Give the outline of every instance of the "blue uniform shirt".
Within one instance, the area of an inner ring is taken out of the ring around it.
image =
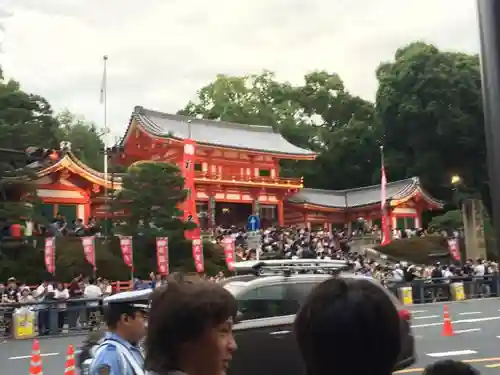
[[[99,375],[99,370],[104,366],[109,367],[109,375],[136,375],[132,367],[128,362],[118,351],[115,346],[104,344],[109,340],[113,340],[122,344],[136,361],[139,367],[142,369],[144,368],[144,358],[139,348],[130,343],[114,333],[107,333],[103,342],[104,348],[102,349],[98,349],[90,367],[89,375]]]

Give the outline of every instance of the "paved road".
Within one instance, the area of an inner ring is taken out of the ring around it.
[[[409,308],[413,315],[412,323],[416,342],[418,361],[413,367],[398,372],[402,374],[419,375],[425,366],[438,360],[447,358],[468,361],[485,375],[500,375],[500,299],[488,299],[452,303],[448,304],[452,319],[454,328],[457,335],[453,337],[441,337],[443,304],[416,305]],[[1,375],[23,375],[28,373],[29,363],[32,343],[29,339],[25,341],[10,341],[0,344]],[[66,349],[70,343],[79,348],[84,336],[73,337],[49,338],[40,340],[44,373],[51,375],[63,375]]]

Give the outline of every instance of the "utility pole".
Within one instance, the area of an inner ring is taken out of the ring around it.
[[[496,240],[496,255],[500,256],[500,178],[500,0],[477,0],[479,21],[481,48],[482,87],[486,145],[487,151],[487,162],[489,174],[489,185],[492,205],[493,223]]]

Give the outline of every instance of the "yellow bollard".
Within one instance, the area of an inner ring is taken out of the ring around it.
[[[403,305],[409,305],[413,304],[412,289],[412,287],[410,286],[408,287],[402,287],[398,289],[398,293],[401,301]]]

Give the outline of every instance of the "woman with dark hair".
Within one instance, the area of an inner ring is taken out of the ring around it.
[[[180,372],[190,375],[223,375],[226,371],[236,347],[232,331],[233,322],[237,312],[237,302],[231,294],[219,285],[198,279],[190,281],[178,277],[177,280],[168,279],[166,288],[157,289],[152,299],[148,322],[148,329],[145,342],[146,362],[146,369],[160,375],[166,375],[172,372]]]
[[[369,279],[352,279],[332,278],[318,285],[309,295],[296,317],[294,328],[300,352],[304,361],[307,375],[389,375],[393,372],[400,350],[400,319],[396,307],[384,290]]]

